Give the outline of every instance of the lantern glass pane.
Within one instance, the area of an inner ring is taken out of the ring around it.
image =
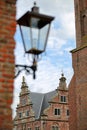
[[[23,43],[25,51],[26,52],[28,52],[31,48],[32,47],[31,44],[31,37],[30,28],[26,26],[21,26],[21,29],[22,33],[21,31]]]
[[[44,26],[43,28],[39,29],[35,28],[31,28],[32,40],[32,49],[35,49],[40,51],[44,51],[45,49],[47,40],[48,30],[49,25]]]
[[[32,40],[32,49],[34,49],[38,50],[39,49],[38,46],[38,40],[39,30],[36,28],[31,28],[31,32]]]
[[[48,23],[47,25],[40,29],[39,44],[40,45],[38,45],[40,50],[45,51],[46,46],[48,37],[49,25]]]
[[[38,24],[33,24],[33,26],[29,27],[25,26],[21,25],[23,26],[20,26],[21,33],[24,47],[26,53],[30,53],[38,55],[39,54],[45,51],[46,46],[48,37],[49,28],[49,24],[46,25],[41,27],[42,28],[38,28],[37,25]]]

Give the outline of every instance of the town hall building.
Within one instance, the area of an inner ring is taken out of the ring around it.
[[[60,79],[59,85],[56,90],[46,93],[42,93],[32,92],[29,90],[27,85],[26,84],[24,76],[23,79],[21,87],[21,91],[19,97],[20,100],[18,106],[17,104],[16,113],[16,117],[14,119],[14,130],[69,130],[69,121],[68,123],[69,116],[69,112],[68,95],[68,89],[66,83],[66,77],[65,79],[64,75],[63,73]]]

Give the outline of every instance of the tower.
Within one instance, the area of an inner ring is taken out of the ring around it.
[[[76,33],[76,49],[75,49],[71,51],[72,55],[72,64],[74,72],[74,74],[71,81],[69,85],[69,95],[70,113],[70,130],[86,130],[87,128],[87,0],[74,0],[75,8],[75,15]]]
[[[76,46],[78,47],[85,46],[85,45],[87,38],[86,39],[87,33],[87,0],[74,0],[75,10],[75,17],[76,31]]]
[[[23,76],[22,82],[20,95],[19,98],[20,96],[20,101],[18,105],[17,104],[16,113],[17,113],[15,118],[14,121],[14,129],[16,130],[21,129],[22,130],[26,130],[27,128],[27,124],[26,126],[27,123],[26,122],[34,120],[34,113],[32,109],[32,103],[30,97],[30,91],[28,90],[28,86],[26,84],[25,79]]]

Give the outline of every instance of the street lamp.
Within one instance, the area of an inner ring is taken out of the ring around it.
[[[36,5],[36,2],[34,2],[34,6],[32,7],[31,11],[29,11],[22,16],[22,17],[17,20],[17,23],[19,26],[22,40],[24,49],[26,54],[31,55],[32,55],[32,66],[25,66],[26,69],[27,67],[31,69],[32,69],[33,73],[33,77],[35,80],[35,73],[37,69],[37,62],[39,58],[39,55],[43,53],[44,52],[46,48],[47,42],[48,37],[51,23],[54,18],[54,17],[42,14],[39,13],[39,9]],[[24,67],[21,65],[16,65],[16,67]]]

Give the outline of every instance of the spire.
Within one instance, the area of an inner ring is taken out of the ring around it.
[[[22,79],[22,83],[20,95],[21,96],[25,94],[29,94],[28,86],[27,85],[25,81],[25,77],[23,75]]]
[[[22,84],[21,89],[25,87],[27,87],[25,81],[25,77],[23,75],[22,80]]]
[[[61,77],[59,80],[60,80],[58,89],[63,90],[67,90],[66,83],[66,78],[65,78],[63,73],[62,72]]]
[[[65,79],[63,72],[61,75],[60,82],[65,82],[66,81],[66,77]]]

